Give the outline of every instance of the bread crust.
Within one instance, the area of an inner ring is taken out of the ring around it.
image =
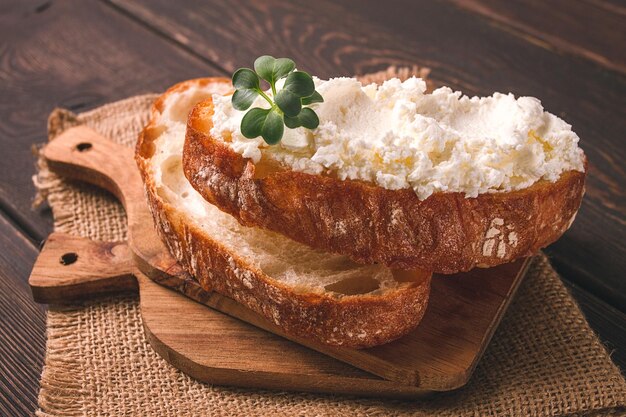
[[[155,151],[154,142],[163,131],[158,122],[160,114],[164,111],[165,101],[169,95],[193,87],[206,87],[231,82],[223,78],[207,78],[186,81],[172,87],[154,102],[150,122],[140,134],[136,148],[135,158],[144,182],[148,204],[152,213],[157,231],[173,255],[190,274],[196,277],[203,289],[217,292],[232,298],[243,305],[260,314],[283,329],[285,333],[310,339],[330,345],[362,348],[386,343],[405,334],[417,326],[425,312],[429,296],[431,273],[416,270],[413,275],[415,281],[377,295],[360,295],[336,297],[329,293],[298,292],[268,275],[227,248],[215,238],[206,234],[198,227],[187,219],[183,212],[161,198],[157,191],[157,185],[151,173],[151,160]]]
[[[236,218],[244,225],[261,227],[278,232],[314,248],[347,256],[361,264],[381,263],[393,268],[405,269],[420,268],[446,274],[461,272],[477,267],[491,267],[533,254],[559,238],[570,226],[580,205],[584,192],[585,172],[570,171],[563,173],[556,182],[540,181],[521,191],[481,194],[475,198],[465,198],[464,193],[436,193],[421,202],[412,189],[390,190],[362,181],[337,179],[329,176],[313,175],[283,168],[260,175],[255,164],[209,134],[213,105],[210,99],[197,105],[189,115],[183,159],[184,172],[191,184],[205,199]]]

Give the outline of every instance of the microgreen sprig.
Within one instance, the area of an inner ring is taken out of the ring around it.
[[[261,136],[269,145],[277,144],[282,138],[285,126],[292,129],[303,126],[308,129],[315,129],[319,124],[319,119],[316,113],[308,106],[314,103],[324,102],[322,96],[317,92],[312,78],[308,73],[301,71],[295,71],[295,64],[293,60],[286,58],[276,58],[266,55],[256,59],[254,63],[254,71],[247,68],[241,68],[234,72],[232,81],[235,91],[232,97],[232,104],[235,109],[242,111],[248,110],[259,95],[271,105],[269,109],[255,107],[249,110],[244,116],[241,122],[241,131],[244,136],[251,139]],[[261,79],[268,81],[272,94],[272,98],[262,90],[260,84]],[[286,77],[282,90],[277,91],[276,82]]]

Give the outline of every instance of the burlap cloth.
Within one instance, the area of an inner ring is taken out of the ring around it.
[[[114,298],[79,306],[49,309],[47,320],[47,349],[39,399],[39,416],[100,416],[305,415],[309,416],[364,415],[466,416],[505,415],[626,415],[626,383],[544,255],[539,254],[468,385],[458,391],[439,394],[430,399],[415,401],[396,401],[338,396],[251,390],[207,385],[196,381],[172,367],[152,350],[143,333],[137,298]],[[56,230],[100,240],[120,241],[126,239],[126,224],[124,210],[112,196],[91,186],[67,182],[50,174],[42,163],[36,183],[53,210]],[[50,139],[71,126],[84,123],[120,144],[132,146],[141,128],[147,121],[149,107],[156,95],[141,95],[107,105],[79,115],[63,110],[53,112],[49,121]],[[396,75],[392,68],[386,75]]]

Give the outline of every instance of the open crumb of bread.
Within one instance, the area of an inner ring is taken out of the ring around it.
[[[360,265],[343,256],[325,253],[266,229],[242,226],[235,218],[206,201],[192,186],[183,173],[183,149],[188,112],[199,102],[210,98],[213,93],[224,94],[230,91],[230,80],[209,78],[188,81],[174,86],[155,102],[150,122],[140,136],[136,150],[136,159],[144,181],[148,201],[158,231],[172,253],[188,272],[197,278],[204,289],[216,291],[232,298],[278,325],[287,333],[314,339],[327,344],[357,347],[366,347],[388,342],[405,334],[416,326],[424,315],[430,288],[430,274],[420,270],[394,271],[383,265]],[[222,186],[215,184],[222,195],[235,200],[231,183],[227,181]]]
[[[574,170],[564,171],[556,181],[540,180],[526,188],[513,191],[478,194],[476,198],[468,198],[463,192],[437,192],[422,201],[411,188],[391,190],[360,180],[343,180],[331,175],[300,172],[262,157],[257,163],[234,150],[226,140],[211,135],[213,102],[210,98],[195,106],[188,119],[182,167],[190,184],[208,201],[236,218],[242,225],[259,227],[274,231],[319,250],[344,255],[361,264],[380,264],[403,269],[420,268],[446,274],[469,270],[475,267],[491,267],[530,255],[558,239],[571,225],[582,200],[586,172]]]

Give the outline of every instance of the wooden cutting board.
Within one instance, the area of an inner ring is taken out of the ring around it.
[[[523,276],[528,265],[526,259],[486,270],[477,269],[468,273],[433,277],[431,298],[425,318],[417,329],[397,341],[381,346],[360,350],[329,347],[283,334],[279,328],[232,300],[217,293],[204,291],[174,261],[156,236],[143,194],[141,180],[135,167],[130,149],[115,144],[83,126],[67,131],[48,145],[43,153],[52,169],[63,175],[105,187],[117,195],[126,207],[129,221],[129,244],[98,243],[56,234],[51,236],[34,268],[30,281],[35,301],[47,303],[63,303],[118,291],[140,291],[142,315],[148,339],[157,352],[176,367],[203,381],[223,384],[281,389],[396,396],[413,396],[432,391],[443,391],[458,388],[467,382]],[[213,310],[194,302],[189,298],[210,306]],[[250,326],[241,319],[269,332]],[[163,287],[173,288],[186,297]],[[216,309],[240,320],[225,316]]]

